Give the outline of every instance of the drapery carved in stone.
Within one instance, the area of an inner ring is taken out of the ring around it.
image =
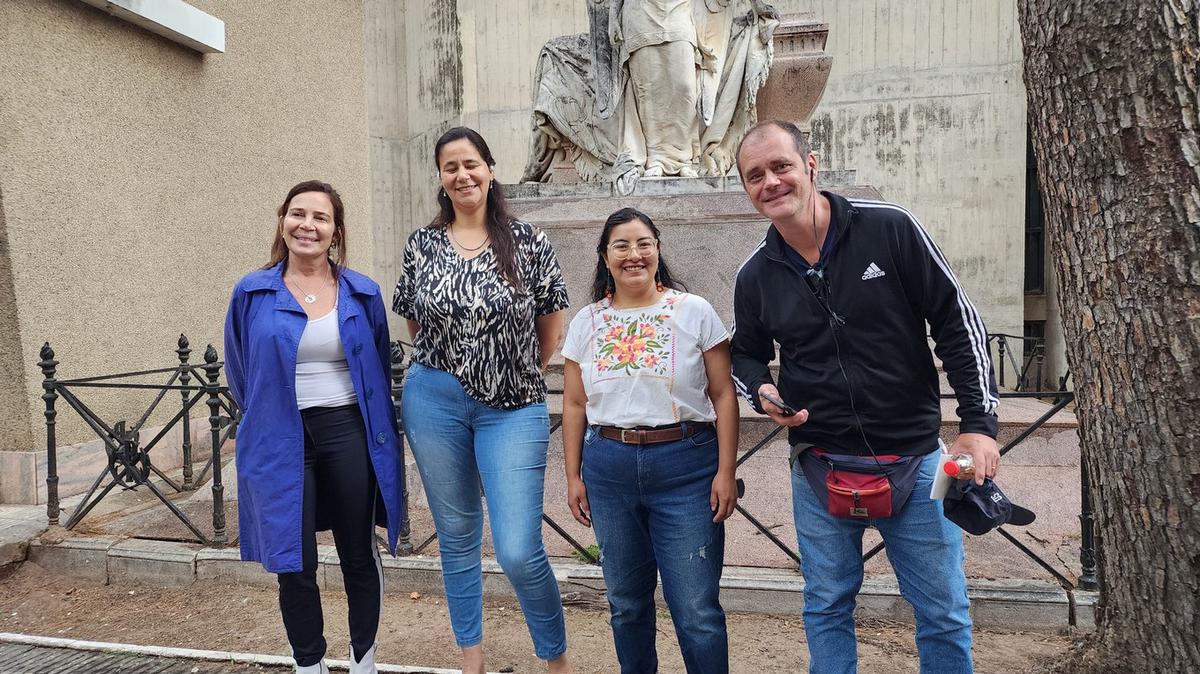
[[[779,18],[773,7],[763,0],[588,0],[590,33],[557,37],[543,46],[535,71],[532,140],[523,181],[547,181],[556,164],[571,163],[583,181],[614,181],[621,193],[629,193],[642,175],[720,176],[732,169],[737,142],[755,120],[756,95],[768,76],[771,59],[771,38]]]

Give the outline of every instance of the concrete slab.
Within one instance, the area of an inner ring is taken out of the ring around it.
[[[601,182],[583,183],[566,184],[558,183],[539,183],[536,193],[537,198],[584,198],[609,197],[613,195],[611,183]]]
[[[12,564],[23,562],[26,558],[30,541],[46,530],[47,526],[44,519],[11,519],[0,517],[0,567]]]
[[[73,537],[54,544],[44,543],[40,540],[31,541],[27,560],[56,575],[83,578],[103,583],[108,582],[108,551],[120,541],[114,537]]]
[[[684,178],[670,176],[642,178],[636,185],[632,196],[679,195],[719,192],[744,192],[739,176],[735,173],[727,176]],[[504,186],[505,196],[511,200],[569,197],[580,198],[613,197],[619,198],[609,182],[545,183],[527,182]],[[851,186],[857,184],[857,175],[855,170],[821,170],[818,175],[823,188],[829,186]]]
[[[507,185],[503,185],[504,195],[509,200],[525,198],[536,198],[539,194],[539,188],[542,183],[532,182],[526,182]]]
[[[385,592],[405,594],[414,593],[444,595],[444,588],[441,573],[440,558],[425,556],[415,556],[399,558],[384,556],[383,561]]]
[[[0,520],[18,520],[22,521],[37,520],[46,521],[47,515],[47,510],[45,505],[9,505],[0,505]]]
[[[221,579],[267,586],[274,584],[274,576],[263,571],[257,563],[239,561],[236,549],[198,549],[193,545],[175,542],[76,538],[54,546],[36,542],[31,547],[30,561],[58,573],[84,576],[114,583],[126,578],[163,587],[189,584],[193,578]],[[1093,624],[1095,593],[1076,591],[1071,595],[1051,583],[1038,581],[970,579],[969,592],[979,626],[1042,631],[1065,631],[1073,611],[1078,626],[1085,628]],[[800,615],[805,580],[797,571],[788,569],[732,566],[726,567],[722,580],[722,601],[728,611]],[[396,558],[383,557],[386,590],[391,593],[443,594],[439,558],[427,556]],[[859,616],[912,622],[911,607],[902,599],[894,576],[886,575],[867,578],[859,595]],[[601,567],[556,559],[551,562],[565,601],[601,604],[604,585]],[[482,562],[484,593],[490,598],[513,598],[513,591],[497,561],[487,557]],[[341,589],[341,573],[333,546],[319,546],[322,571],[317,578],[329,589]],[[106,554],[109,576],[97,573]]]
[[[108,550],[109,583],[131,580],[162,586],[179,586],[191,584],[195,579],[195,568],[198,546],[176,542],[130,539],[117,543]]]
[[[273,587],[277,585],[276,575],[265,571],[261,564],[241,561],[240,551],[236,548],[202,548],[196,552],[195,563],[196,580],[207,580],[230,581],[235,583],[267,587]]]
[[[636,184],[633,192],[634,196],[674,195],[683,194],[697,194],[726,191],[726,177],[700,177],[694,178],[660,177],[658,178],[643,178]]]

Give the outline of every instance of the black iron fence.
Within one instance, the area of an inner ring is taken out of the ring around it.
[[[55,354],[48,341],[41,349],[39,365],[42,371],[47,435],[47,514],[50,525],[60,524],[61,499],[59,495],[58,450],[56,436],[57,400],[63,399],[102,440],[106,455],[103,468],[63,526],[71,530],[114,489],[129,490],[145,487],[159,499],[202,544],[220,546],[228,543],[221,465],[229,457],[224,451],[227,441],[234,438],[241,413],[227,385],[221,383],[220,372],[223,366],[213,345],[207,345],[203,365],[191,364],[188,338],[181,334],[175,352],[179,363],[169,367],[73,379],[59,379]],[[125,389],[153,391],[158,394],[136,421],[122,420],[108,423],[79,397],[77,389]],[[212,536],[206,535],[150,478],[155,475],[174,493],[193,491],[204,482],[212,470]],[[178,483],[154,464],[151,452],[176,426],[181,427],[182,477]],[[205,399],[210,412],[208,419],[212,436],[211,453],[197,474],[192,442],[192,410],[202,403]],[[180,392],[180,408],[147,443],[140,440],[145,425],[172,390]],[[398,419],[404,373],[404,342],[392,342],[391,359],[392,393]],[[401,555],[413,554],[407,504],[404,509],[397,551]],[[161,384],[138,381],[155,375],[166,379]],[[404,445],[401,439],[401,472],[404,480]]]
[[[239,411],[227,387],[220,382],[221,363],[211,343],[206,348],[202,366],[190,362],[191,350],[186,336],[180,335],[175,352],[179,363],[169,367],[73,379],[58,379],[56,354],[48,342],[41,348],[39,366],[42,370],[47,438],[47,514],[50,525],[58,525],[60,514],[58,448],[55,432],[58,400],[62,399],[102,441],[105,457],[104,466],[64,525],[68,529],[73,528],[114,489],[129,490],[145,486],[203,543],[217,546],[227,544],[226,518],[222,477],[222,449],[228,439],[234,435]],[[79,391],[88,389],[152,391],[158,393],[137,420],[122,419],[109,423],[81,399]],[[150,478],[155,476],[176,493],[193,490],[204,481],[212,470],[212,534],[208,537]],[[183,475],[178,484],[154,464],[151,452],[177,424],[182,430]],[[211,450],[199,474],[195,473],[191,432],[192,412],[203,401],[208,407]],[[142,430],[172,390],[180,393],[180,407],[149,441],[142,442]],[[166,380],[162,383],[145,383],[145,379],[158,376]]]
[[[1074,401],[1074,392],[1068,389],[1069,373],[1059,378],[1058,390],[1039,390],[1035,383],[1041,381],[1045,353],[1043,340],[996,334],[989,336],[989,344],[995,343],[999,357],[997,369],[999,382],[1004,386],[1005,371],[1009,369],[1017,375],[1016,390],[999,392],[1000,399],[1034,398],[1050,404],[1043,414],[1023,428],[1000,448],[1002,456],[1016,448]],[[1054,578],[1068,595],[1070,624],[1075,625],[1074,594],[1075,589],[1097,590],[1093,513],[1089,480],[1085,464],[1080,460],[1081,497],[1079,515],[1081,543],[1080,553],[1081,574],[1072,582],[1067,573],[1056,567],[1001,527],[996,530],[999,534]],[[772,543],[799,569],[800,558],[793,546],[783,540],[740,502],[734,509]],[[739,455],[737,466],[741,466],[778,438],[785,429],[775,425],[753,446]],[[588,548],[572,537],[548,515],[542,515],[547,524],[586,559],[595,564],[599,562]],[[1008,340],[1020,340],[1033,346],[1024,350],[1024,356],[1019,364]],[[884,549],[882,542],[863,554],[864,563]],[[738,479],[739,497],[745,494],[745,483]],[[953,399],[953,394],[941,394],[942,399]],[[556,423],[550,432],[558,432],[560,425]]]
[[[203,365],[191,364],[187,339],[181,334],[176,352],[179,363],[171,367],[78,379],[58,379],[54,352],[47,343],[41,350],[48,458],[47,477],[48,517],[52,525],[60,521],[55,433],[56,401],[61,397],[104,441],[106,465],[64,526],[71,529],[114,488],[130,489],[145,486],[175,514],[202,543],[217,545],[226,544],[225,509],[221,479],[222,448],[235,433],[240,413],[228,389],[220,383],[221,364],[212,345],[207,346]],[[996,344],[999,357],[998,378],[1003,387],[1006,369],[1017,373],[1016,390],[1000,392],[1000,399],[1035,398],[1051,403],[1048,409],[1000,448],[1002,456],[1017,447],[1075,400],[1068,386],[1069,376],[1060,377],[1058,390],[1029,390],[1032,383],[1039,381],[1044,350],[1039,344],[1027,350],[1019,366],[1008,340],[1025,339],[996,333],[988,341]],[[1065,589],[1072,602],[1074,589],[1096,590],[1095,544],[1090,489],[1086,466],[1080,461],[1081,483],[1080,523],[1081,545],[1080,553],[1081,573],[1075,581],[1000,527],[997,532],[1047,572]],[[136,421],[107,424],[75,394],[76,388],[138,389],[158,391],[154,401]],[[195,489],[201,483],[212,469],[213,535],[208,537],[149,479],[153,474],[176,492]],[[177,424],[183,425],[183,483],[177,484],[154,465],[149,451]],[[194,478],[189,412],[203,400],[207,402],[212,440],[211,455]],[[148,443],[140,443],[140,430],[170,391],[180,392],[180,409]],[[801,561],[795,550],[739,502],[735,510],[798,567]],[[392,344],[393,397],[398,419],[403,390],[405,342]],[[437,538],[434,532],[415,547],[411,542],[411,528],[406,503],[397,554],[419,554]],[[584,560],[599,564],[593,548],[578,541],[549,515],[543,514],[544,522],[575,549]],[[753,446],[739,455],[738,466],[743,465],[780,436],[784,429],[776,425]],[[165,384],[129,383],[129,379],[152,375],[166,376]],[[883,549],[882,542],[863,554],[865,562]],[[551,435],[560,432],[560,420],[551,428]],[[401,441],[401,466],[407,466]],[[744,494],[745,484],[738,480],[739,494]]]
[[[1046,386],[1048,370],[1045,338],[1010,335],[1003,333],[988,333],[989,351],[994,354],[998,383],[1001,388],[1006,388],[1011,380],[1013,391],[1031,391],[1038,392]],[[1065,389],[1069,371],[1057,378],[1058,389]],[[1019,344],[1020,348],[1015,348],[1013,343]]]

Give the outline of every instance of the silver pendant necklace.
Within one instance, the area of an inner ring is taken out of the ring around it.
[[[304,294],[303,301],[307,304],[313,304],[317,299],[317,293],[321,292],[328,284],[327,280],[315,293],[309,293],[302,288],[297,281],[293,279],[291,282],[300,292]]]

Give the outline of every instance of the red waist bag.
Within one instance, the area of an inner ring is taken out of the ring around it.
[[[810,446],[801,450],[797,458],[806,478],[817,497],[825,504],[828,512],[837,517],[860,519],[878,519],[890,517],[903,507],[915,484],[920,465],[920,457],[891,455],[857,456],[832,454],[815,447]]]
[[[886,518],[892,516],[892,486],[886,474],[846,471],[832,468],[826,476],[826,485],[828,493],[828,512],[835,516],[851,518]]]

